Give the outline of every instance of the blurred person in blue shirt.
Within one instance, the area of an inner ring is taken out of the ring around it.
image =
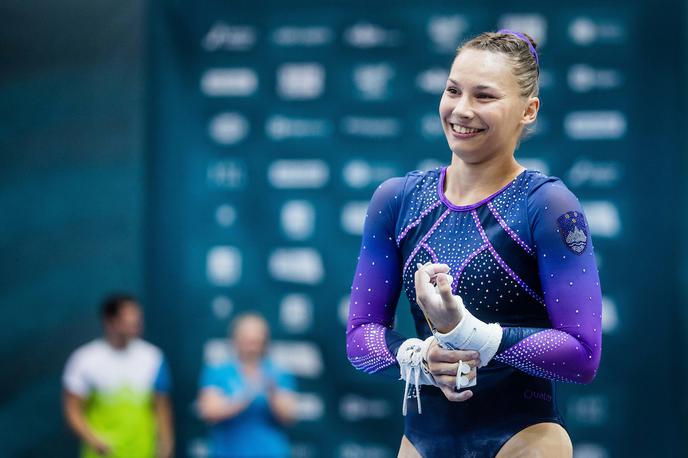
[[[210,425],[210,456],[214,458],[239,457],[290,457],[290,448],[284,426],[293,423],[296,418],[295,382],[292,376],[280,370],[267,356],[270,330],[267,321],[258,313],[249,312],[236,316],[229,328],[234,354],[227,362],[217,365],[206,365],[201,373],[198,406],[200,417]]]

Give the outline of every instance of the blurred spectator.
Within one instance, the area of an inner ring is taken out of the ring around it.
[[[257,313],[246,313],[235,317],[229,329],[235,355],[227,362],[220,365],[205,367],[201,375],[198,405],[201,418],[210,424],[210,453],[213,458],[242,457],[290,457],[290,448],[283,426],[292,423],[295,419],[296,408],[295,385],[292,376],[280,370],[266,357],[269,339],[269,328],[265,319]]]
[[[173,438],[172,415],[169,399],[170,379],[168,366],[160,349],[140,338],[143,321],[141,308],[134,297],[127,295],[114,295],[105,299],[102,305],[101,314],[104,327],[104,338],[96,339],[77,349],[68,360],[63,378],[64,394],[64,413],[70,427],[83,442],[82,457],[120,457],[124,458],[171,457],[173,453]]]

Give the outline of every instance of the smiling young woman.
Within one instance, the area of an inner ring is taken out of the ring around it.
[[[539,60],[533,38],[510,30],[482,33],[458,48],[439,107],[440,118],[452,155],[450,165],[429,171],[416,171],[387,180],[375,191],[368,209],[358,263],[353,282],[347,329],[347,355],[353,366],[366,372],[400,377],[406,382],[403,406],[406,427],[398,456],[499,456],[572,456],[572,446],[556,404],[555,382],[589,383],[596,375],[601,353],[601,293],[597,268],[585,216],[578,200],[559,179],[522,167],[513,154],[536,120],[540,104],[538,96]],[[418,337],[406,338],[393,329],[396,306],[402,288],[409,299]],[[415,396],[417,407],[409,409],[406,400]],[[423,403],[419,391],[423,384]]]

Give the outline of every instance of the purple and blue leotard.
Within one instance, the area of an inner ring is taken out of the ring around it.
[[[601,354],[601,296],[599,276],[586,219],[578,200],[559,179],[527,169],[502,189],[482,201],[468,206],[455,206],[444,195],[445,168],[410,172],[404,177],[390,178],[377,188],[369,205],[358,262],[353,281],[346,335],[348,360],[360,371],[400,378],[395,354],[406,337],[393,330],[397,302],[402,288],[408,297],[418,337],[424,339],[432,334],[415,299],[414,276],[417,263],[446,263],[451,269],[453,293],[461,296],[467,308],[481,321],[500,323],[504,332],[498,352],[488,365],[478,370],[478,383],[470,400],[459,403],[449,402],[436,386],[422,386],[423,416],[411,409],[405,419],[405,435],[423,456],[493,456],[511,436],[529,425],[542,422],[564,423],[556,407],[555,382],[588,383],[595,377]]]

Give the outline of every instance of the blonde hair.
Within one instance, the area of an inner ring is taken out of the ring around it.
[[[522,97],[537,97],[539,93],[539,79],[540,73],[539,64],[527,41],[512,33],[501,32],[484,32],[462,43],[456,50],[455,58],[463,49],[471,49],[484,50],[504,54],[510,62],[513,74],[516,79]],[[530,136],[534,130],[534,126],[527,126],[524,130],[522,137]],[[529,35],[522,33],[530,42],[536,54],[537,45],[534,39]]]

